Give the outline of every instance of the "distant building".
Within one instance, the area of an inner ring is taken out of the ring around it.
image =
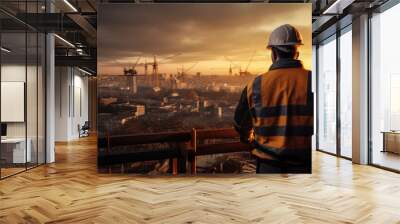
[[[223,114],[223,108],[222,107],[218,107],[218,117],[221,118],[222,118]]]
[[[209,106],[209,104],[208,100],[204,100],[203,103],[203,108],[205,108]]]
[[[137,79],[136,75],[134,76],[129,77],[131,78],[131,88],[130,86],[131,92],[132,94],[136,94],[137,92]]]
[[[252,74],[250,72],[246,71],[240,71],[239,75],[242,76],[251,76]]]
[[[100,103],[104,105],[109,105],[118,101],[118,99],[114,97],[109,97],[107,98],[102,98],[100,99]]]
[[[196,100],[195,102],[195,106],[193,110],[193,112],[200,112],[200,107],[201,103],[200,105],[200,100]]]
[[[180,89],[185,89],[189,88],[189,87],[188,83],[182,81],[178,83],[177,84],[177,88]]]
[[[135,106],[136,108],[136,112],[134,113],[135,117],[139,117],[145,115],[145,106],[143,105],[137,105]]]

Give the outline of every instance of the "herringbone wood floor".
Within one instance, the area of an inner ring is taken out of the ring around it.
[[[96,141],[94,137],[67,144],[57,144],[57,163],[40,167],[10,178],[0,181],[0,223],[211,223],[386,223],[400,223],[400,175],[371,167],[354,165],[349,161],[320,153],[313,153],[313,175],[284,175],[209,177],[140,177],[128,175],[119,175],[97,174],[96,169]]]

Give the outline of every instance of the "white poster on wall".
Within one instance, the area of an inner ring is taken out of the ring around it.
[[[1,122],[24,122],[24,111],[25,91],[25,82],[1,82]]]

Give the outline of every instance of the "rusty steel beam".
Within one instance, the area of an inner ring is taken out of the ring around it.
[[[141,161],[164,159],[176,159],[172,162],[177,166],[177,158],[184,159],[188,159],[192,158],[195,162],[195,156],[226,153],[251,151],[251,147],[249,144],[245,144],[235,140],[234,142],[211,144],[201,144],[193,146],[193,143],[198,141],[200,139],[235,139],[239,136],[235,130],[231,128],[227,128],[225,129],[203,129],[190,131],[170,132],[145,134],[108,136],[102,137],[98,139],[98,147],[106,149],[106,153],[98,156],[98,162],[100,166]],[[176,148],[175,146],[170,148],[148,151],[134,151],[122,154],[112,154],[112,147],[125,146],[133,146],[141,144],[164,143],[172,142],[175,143],[189,143],[190,140],[192,142],[192,146],[185,149],[181,147]],[[175,174],[179,168],[175,167],[174,172]],[[195,166],[196,163],[192,161],[192,165]],[[196,169],[193,166],[191,170]],[[196,150],[192,150],[194,146]]]
[[[198,156],[205,155],[220,154],[224,153],[243,152],[248,152],[252,149],[251,145],[239,142],[228,142],[230,143],[226,143],[210,144],[198,145],[197,148],[195,155]]]
[[[166,142],[187,142],[192,139],[192,135],[190,131],[180,131],[178,132],[172,132],[154,133],[144,134],[126,135],[122,135],[108,136],[109,144],[113,146],[133,145],[142,144],[146,144]],[[204,129],[196,130],[197,135],[196,139],[221,139],[238,138],[239,136],[235,130],[231,128],[224,129]],[[108,137],[102,137],[104,138],[99,138],[99,145],[105,145]]]
[[[110,165],[128,163],[154,160],[169,159],[181,157],[180,150],[178,149],[169,149],[171,150],[148,151],[136,152],[132,153],[114,154],[105,154],[99,155],[97,161],[99,166],[106,166]]]
[[[192,133],[189,131],[181,131],[177,132],[171,132],[153,133],[145,134],[123,135],[118,135],[99,138],[99,145],[104,147],[107,143],[107,139],[109,139],[109,144],[113,146],[134,145],[141,144],[145,144],[167,142],[189,142],[192,138]],[[235,130],[231,128],[227,128],[223,129],[202,129],[196,130],[197,135],[195,139],[221,139],[238,138],[239,136]]]
[[[191,140],[191,135],[189,131],[185,132],[174,132],[154,133],[148,134],[126,135],[119,135],[100,138],[98,139],[98,143],[99,147],[105,147],[109,144],[111,148],[117,146],[125,146],[129,145],[148,144],[155,143],[178,142],[187,142]]]
[[[196,129],[196,133],[197,137],[198,140],[207,139],[223,139],[238,138],[239,136],[239,134],[234,129],[230,128],[226,128],[222,129]]]

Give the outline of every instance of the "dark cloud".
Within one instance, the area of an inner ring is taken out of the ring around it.
[[[161,58],[176,54],[180,55],[168,60],[169,63],[191,63],[221,59],[225,56],[229,56],[234,60],[247,60],[255,50],[263,52],[270,31],[281,24],[290,23],[299,28],[302,33],[306,43],[311,44],[311,25],[310,4],[140,4],[136,5],[122,4],[104,4],[99,6],[98,27],[99,34],[98,41],[98,48],[99,62],[104,65],[109,64],[116,60],[124,61],[139,56],[151,58],[153,54]]]

